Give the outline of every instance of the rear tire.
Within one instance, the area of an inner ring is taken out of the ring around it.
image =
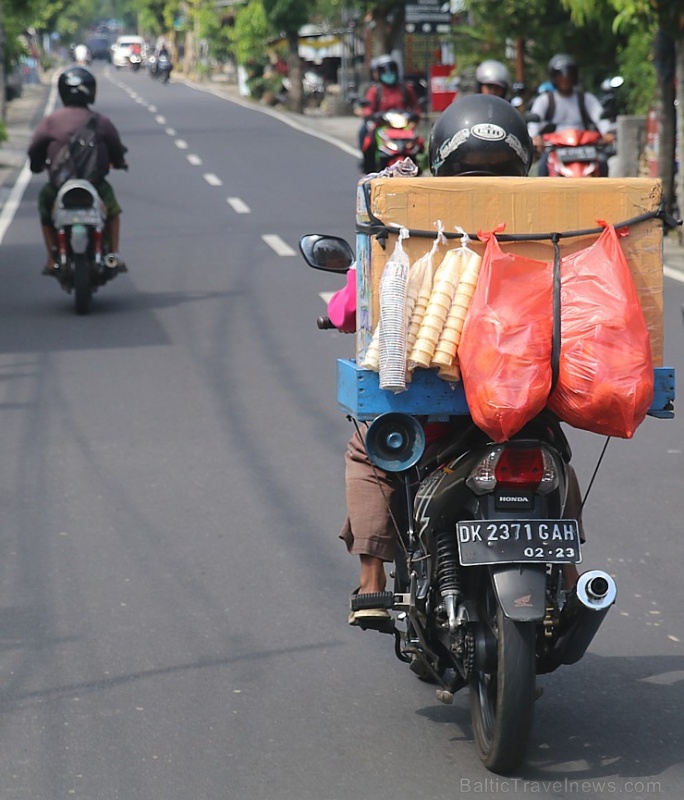
[[[73,263],[74,269],[74,288],[75,310],[77,315],[85,315],[89,313],[91,304],[92,292],[89,261],[85,254],[75,254]]]
[[[517,768],[525,759],[533,718],[535,695],[535,622],[515,622],[505,616],[493,595],[492,589],[488,589],[488,607],[483,610],[483,624],[487,624],[496,640],[496,664],[491,673],[476,669],[471,679],[470,692],[472,721],[475,741],[481,761],[486,768],[496,773],[505,774]]]

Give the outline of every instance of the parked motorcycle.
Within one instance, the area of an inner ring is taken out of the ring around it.
[[[624,78],[620,75],[609,77],[602,81],[600,87],[601,91],[598,98],[602,106],[603,110],[602,117],[611,121],[614,125],[617,121],[617,117],[622,111],[623,99],[620,91],[624,84]]]
[[[64,290],[74,294],[75,310],[80,316],[90,312],[92,296],[98,288],[114,278],[123,267],[115,255],[106,253],[104,232],[105,228],[106,212],[102,201],[93,185],[86,180],[76,179],[67,181],[59,190],[53,208],[53,221],[57,234],[58,249],[55,276]]]
[[[368,456],[377,469],[395,473],[403,485],[404,509],[395,519],[398,546],[392,591],[352,597],[352,610],[386,608],[390,617],[359,620],[360,626],[393,636],[396,654],[421,679],[435,684],[437,700],[450,705],[459,690],[469,690],[474,740],[482,763],[492,772],[507,773],[517,768],[525,758],[538,691],[535,677],[581,660],[617,595],[613,577],[598,569],[585,572],[571,591],[564,586],[564,568],[582,560],[578,520],[565,518],[571,450],[555,416],[544,412],[506,443],[495,444],[467,417],[461,417],[449,435],[426,450],[422,423],[413,415],[391,412],[379,416],[369,425],[365,440]],[[310,267],[335,272],[345,271],[354,261],[350,245],[336,237],[309,235],[300,240],[300,250]],[[318,321],[319,328],[333,327],[325,316]]]
[[[414,116],[409,112],[402,110],[392,110],[378,113],[372,116],[362,148],[365,155],[369,149],[374,147],[375,171],[378,172],[408,157],[416,164],[421,172],[424,167],[425,151],[425,143],[423,138],[419,135],[415,125]]]
[[[306,70],[302,77],[302,88],[304,104],[306,108],[319,108],[325,96],[325,80],[313,70]],[[282,104],[286,103],[288,94],[291,93],[292,87],[291,80],[287,77],[283,77],[282,82],[282,90],[278,99]]]

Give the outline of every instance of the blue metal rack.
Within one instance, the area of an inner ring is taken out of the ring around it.
[[[428,416],[436,420],[469,413],[462,383],[451,384],[443,380],[432,370],[415,369],[407,391],[396,394],[379,388],[379,373],[359,368],[354,360],[338,359],[338,384],[337,397],[340,408],[358,421],[369,421],[386,412],[403,412],[408,414]],[[655,389],[653,403],[648,413],[651,416],[664,419],[674,417],[675,371],[672,367],[655,368]]]

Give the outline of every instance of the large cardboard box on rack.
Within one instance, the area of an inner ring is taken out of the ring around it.
[[[622,179],[508,178],[457,177],[453,178],[381,178],[359,183],[357,195],[357,362],[363,358],[379,315],[379,282],[387,259],[394,249],[398,235],[386,232],[400,227],[432,235],[427,237],[414,234],[404,241],[411,263],[430,250],[440,221],[445,232],[453,235],[459,228],[474,236],[479,231],[490,231],[504,223],[506,234],[540,234],[578,232],[597,228],[600,220],[614,225],[657,211],[661,204],[662,190],[659,180],[631,178]],[[663,365],[663,342],[662,221],[656,217],[630,224],[629,234],[620,240],[637,289],[650,335],[654,367]],[[536,260],[554,260],[553,246],[550,240],[502,242],[502,250],[520,253]],[[561,256],[583,249],[595,241],[598,234],[560,238]],[[484,246],[474,238],[469,245],[482,254]],[[460,246],[460,239],[449,240],[447,248]]]

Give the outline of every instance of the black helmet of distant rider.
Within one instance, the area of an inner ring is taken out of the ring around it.
[[[475,75],[477,93],[493,93],[505,98],[508,92],[510,84],[510,76],[507,68],[501,61],[490,59],[482,62],[477,68]],[[494,91],[487,91],[487,87],[494,87]]]
[[[430,136],[429,153],[430,168],[433,175],[440,177],[463,175],[479,175],[523,177],[527,175],[532,162],[533,146],[523,118],[506,100],[492,95],[476,94],[457,99],[446,108],[435,122]]]
[[[63,71],[59,77],[58,82],[58,91],[64,106],[87,106],[94,103],[96,94],[96,80],[90,71],[80,66],[73,66]]]
[[[555,88],[558,88],[558,81],[561,77],[570,79],[572,88],[577,85],[579,78],[579,74],[577,62],[575,58],[568,54],[561,53],[553,56],[548,63],[548,76]]]
[[[384,55],[375,59],[375,69],[379,81],[384,84],[390,86],[395,86],[399,81],[399,64],[393,56],[389,55]]]

